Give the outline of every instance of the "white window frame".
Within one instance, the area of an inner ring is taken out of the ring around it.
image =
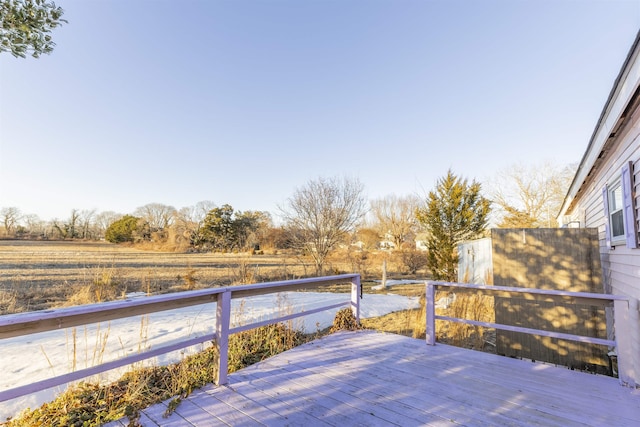
[[[624,207],[622,183],[621,178],[619,177],[614,181],[607,185],[608,211],[608,218],[611,246],[623,245],[626,244],[626,220]],[[622,226],[621,234],[614,234],[614,216],[617,214],[622,216],[621,226]],[[616,202],[616,198],[614,195],[617,190],[619,193],[619,197],[618,201],[621,205],[614,209],[614,203]]]
[[[637,213],[635,208],[636,198],[633,173],[634,171],[633,162],[629,161],[623,166],[620,174],[603,188],[604,207],[605,217],[605,229],[606,245],[612,248],[621,245],[626,245],[627,248],[635,249],[639,247],[638,234]],[[613,235],[614,229],[614,214],[617,220],[622,220],[622,234]],[[620,196],[619,200],[622,206],[616,206],[615,211],[612,206],[616,201],[614,194],[619,190]]]

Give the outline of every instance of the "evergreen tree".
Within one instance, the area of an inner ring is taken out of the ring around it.
[[[215,250],[231,250],[237,243],[237,232],[233,217],[234,211],[232,206],[226,204],[221,207],[217,207],[212,209],[207,213],[202,230],[203,240],[210,243]]]
[[[500,228],[534,228],[538,227],[539,221],[528,213],[520,209],[517,209],[511,206],[505,206],[503,207],[505,214],[502,220],[498,226]]]
[[[51,53],[55,45],[50,34],[52,30],[66,22],[62,17],[64,13],[63,9],[56,6],[54,2],[43,0],[0,0],[0,52],[10,52],[13,56],[25,58],[28,52],[37,59],[43,53],[47,54]]]
[[[226,251],[237,249],[244,249],[259,246],[261,240],[265,238],[266,230],[271,229],[271,217],[267,212],[255,211],[245,211],[247,212],[235,211],[228,203],[221,207],[217,207],[210,210],[205,217],[202,228],[199,234],[199,240],[203,246],[207,246],[211,247],[215,250]]]
[[[125,216],[109,225],[109,226],[105,232],[105,239],[110,242],[114,243],[133,242],[138,234],[138,230],[139,218],[129,215],[125,215]]]
[[[455,281],[457,277],[457,267],[458,261],[457,246],[460,242],[480,237],[486,228],[490,211],[490,201],[481,195],[481,185],[474,180],[470,185],[467,180],[459,177],[449,170],[446,176],[438,181],[436,189],[429,193],[425,206],[417,209],[416,216],[428,233],[427,245],[428,249],[428,266],[432,273],[435,280]]]

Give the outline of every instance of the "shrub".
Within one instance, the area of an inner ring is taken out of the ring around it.
[[[351,331],[360,329],[361,328],[358,324],[353,312],[350,308],[344,308],[337,312],[333,322],[333,326],[331,327],[330,332],[332,333],[343,330],[347,330]]]
[[[112,243],[134,242],[134,235],[138,227],[139,218],[129,215],[125,215],[125,216],[109,225],[109,226],[105,232],[105,239]]]
[[[427,253],[423,251],[415,249],[404,249],[400,251],[400,258],[404,266],[410,274],[416,274],[417,271],[425,267],[428,261],[427,257]]]

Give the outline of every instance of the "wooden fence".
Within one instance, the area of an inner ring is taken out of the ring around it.
[[[545,289],[576,292],[603,293],[602,276],[599,249],[598,230],[594,228],[564,228],[560,229],[491,229],[491,241],[493,264],[493,285]],[[567,304],[557,301],[552,302],[530,301],[520,298],[505,298],[495,297],[495,322],[539,329],[553,330],[571,334],[607,338],[607,315],[603,307],[579,304]],[[545,343],[533,336],[510,331],[498,331],[496,335],[496,349],[498,354],[548,362],[582,370],[587,369],[601,374],[609,371],[608,350],[604,347],[582,342],[550,338]]]
[[[215,333],[188,339],[87,368],[6,390],[0,392],[0,402],[9,400],[81,379],[164,354],[206,342],[213,341],[219,352],[219,360],[217,384],[226,384],[228,371],[228,338],[232,334],[344,306],[350,306],[358,322],[360,318],[360,301],[362,290],[359,273],[324,277],[207,289],[160,295],[143,298],[80,306],[60,309],[0,316],[0,340],[10,338],[124,318],[216,302],[216,316]],[[235,299],[281,292],[315,288],[344,283],[351,283],[350,300],[232,328],[230,327],[231,307],[231,300]]]

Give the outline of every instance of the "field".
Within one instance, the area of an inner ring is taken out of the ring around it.
[[[285,254],[276,255],[168,253],[141,250],[135,248],[99,242],[41,241],[22,241],[0,240],[0,314],[5,314],[111,300],[123,297],[126,293],[137,292],[155,294],[235,284],[292,279],[310,275],[314,270],[309,260],[304,260]],[[332,271],[347,272],[348,265],[334,262],[329,267]]]
[[[133,292],[156,294],[228,285],[293,279],[312,276],[315,272],[312,260],[289,253],[251,255],[247,253],[226,254],[216,253],[183,253],[161,252],[101,242],[0,240],[0,315],[113,300]],[[339,251],[329,259],[325,267],[326,275],[356,272],[362,273],[365,290],[375,284],[365,280],[380,279],[383,254],[369,253],[365,255]],[[389,277],[409,278],[397,262],[389,261]],[[405,292],[400,288],[395,292],[410,296],[416,296],[415,286]]]
[[[134,292],[156,294],[228,285],[292,279],[314,275],[312,260],[285,253],[260,255],[207,253],[176,253],[160,252],[100,242],[42,241],[22,241],[0,240],[0,315],[113,300]],[[388,255],[369,253],[366,257],[338,251],[329,261],[326,267],[327,274],[359,272],[363,275],[364,293],[377,293],[370,288],[377,283],[370,280],[380,278],[382,258]],[[425,309],[400,311],[377,318],[362,320],[365,327],[420,338],[424,337]],[[460,324],[446,325],[437,322],[439,339],[477,348],[483,348],[486,340],[482,331]],[[476,318],[483,311],[481,318],[492,315],[492,301],[476,301],[472,298],[461,298],[447,310],[463,316],[473,312]],[[407,284],[394,286],[378,293],[392,293],[412,297],[425,295],[424,284]],[[396,262],[389,262],[388,278],[416,278],[402,272],[402,267]],[[323,290],[348,292],[348,285]]]

